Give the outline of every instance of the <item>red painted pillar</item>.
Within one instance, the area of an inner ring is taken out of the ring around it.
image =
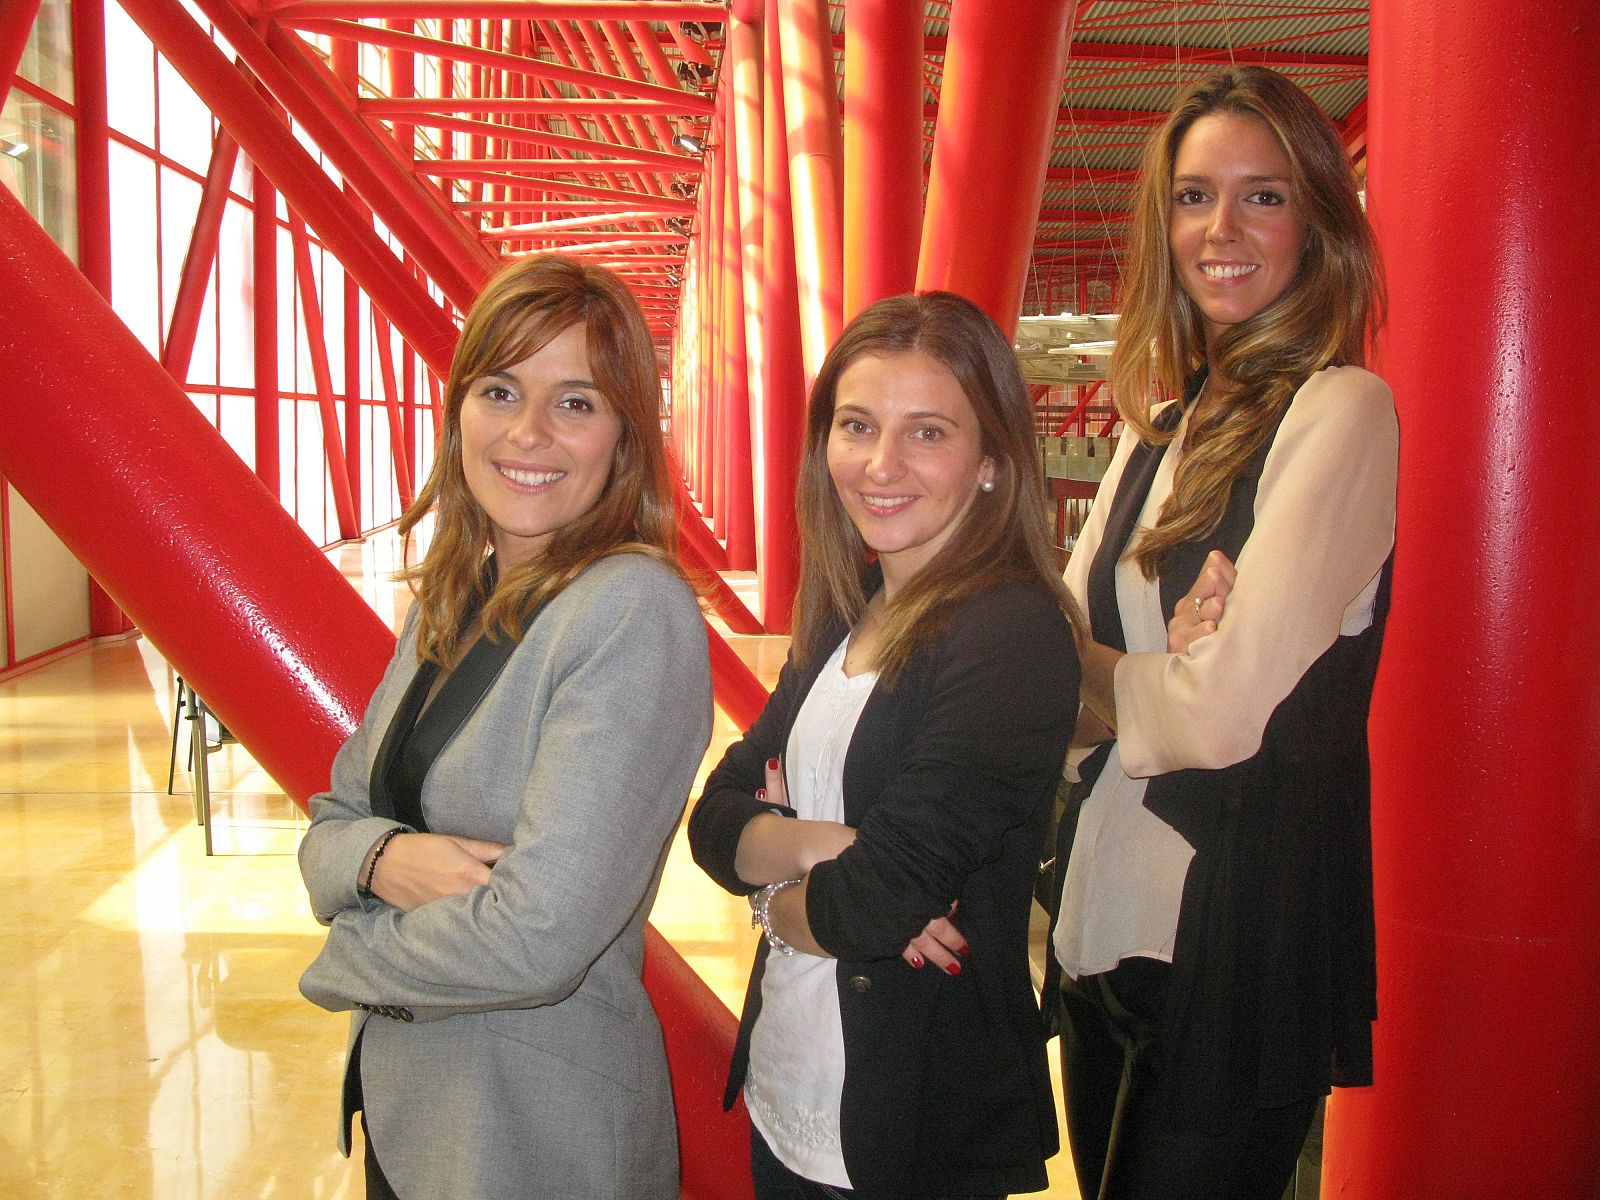
[[[795,259],[797,267],[802,344],[808,385],[842,327],[843,285],[842,272],[843,150],[832,34],[826,0],[777,0],[777,24],[783,64],[782,79]]]
[[[221,225],[238,154],[237,144],[225,129],[219,129],[213,144],[212,154],[183,267],[163,349],[162,363],[180,385],[186,382],[204,302],[214,271]]]
[[[806,388],[800,321],[785,112],[782,56],[777,17],[777,0],[766,0],[764,25],[765,69],[763,76],[763,232],[764,312],[762,414],[763,437],[761,478],[764,490],[760,538],[764,551],[760,579],[762,622],[770,632],[788,632],[799,573],[799,538],[794,504],[804,427]]]
[[[748,459],[753,477],[751,495],[753,536],[758,570],[768,557],[763,534],[762,512],[767,502],[760,464],[764,463],[763,379],[764,329],[762,102],[762,37],[760,0],[745,0],[731,9],[724,60],[724,86],[732,92],[729,110],[738,224],[739,283],[743,301],[742,311],[734,316],[742,326],[748,413]]]
[[[277,192],[261,170],[251,164],[250,176],[252,183],[252,308],[255,475],[274,499],[280,499],[280,411],[278,323],[278,224],[276,216]]]
[[[0,105],[3,105],[13,83],[40,5],[40,0],[10,0],[0,7]]]
[[[963,294],[985,310],[1009,337],[1014,333],[1041,202],[1060,101],[1071,0],[962,0],[952,11],[916,282],[917,290],[944,289]]]
[[[922,219],[923,173],[923,10],[900,0],[853,0],[845,10],[843,273],[843,317],[847,321],[875,300],[910,291],[915,285]]]
[[[1391,311],[1379,366],[1396,393],[1402,431],[1398,544],[1392,613],[1371,721],[1379,983],[1375,1088],[1338,1095],[1329,1109],[1323,1194],[1363,1200],[1403,1197],[1594,1197],[1600,1177],[1600,819],[1600,690],[1585,610],[1600,588],[1600,483],[1592,448],[1597,400],[1600,244],[1583,216],[1600,190],[1600,126],[1591,94],[1600,69],[1592,0],[1508,0],[1491,8],[1460,0],[1377,0],[1371,11],[1369,202],[1387,265]],[[1463,179],[1506,181],[1486,198]]]
[[[723,198],[720,344],[723,366],[721,396],[725,416],[722,453],[726,468],[727,556],[731,570],[753,570],[757,567],[752,475],[750,401],[746,344],[744,285],[736,146],[737,130],[731,104],[725,105],[720,166]]]
[[[701,421],[700,470],[701,488],[697,498],[717,538],[724,536],[720,505],[718,471],[721,448],[717,441],[717,359],[715,333],[720,265],[720,202],[715,185],[716,176],[714,172],[702,176],[699,192],[702,216],[698,227],[702,230],[700,268],[697,290],[697,306],[699,318],[699,344]]]
[[[79,268],[103,298],[110,300],[112,285],[110,207],[109,138],[104,9],[97,3],[72,4],[71,23],[74,63],[74,85],[78,114],[76,126],[76,152]],[[134,626],[107,594],[100,582],[92,576],[89,582],[90,635],[108,636],[126,632]]]

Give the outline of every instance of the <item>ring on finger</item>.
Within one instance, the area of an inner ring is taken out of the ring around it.
[[[1201,616],[1202,599],[1197,596],[1193,598],[1193,604],[1197,618]]]

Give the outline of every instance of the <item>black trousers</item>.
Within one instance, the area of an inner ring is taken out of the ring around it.
[[[752,1180],[755,1200],[866,1200],[868,1193],[826,1185],[806,1179],[792,1171],[778,1159],[758,1130],[752,1124],[751,1133]],[[1004,1200],[1004,1196],[972,1196],[941,1193],[934,1197],[927,1197],[922,1200]]]
[[[1226,1115],[1218,1131],[1178,1126],[1159,1111],[1155,1102],[1165,1054],[1161,1019],[1171,966],[1152,959],[1130,958],[1104,974],[1063,981],[1061,1054],[1068,1133],[1081,1193],[1088,1200],[1280,1200],[1290,1179],[1317,1105],[1317,1097],[1281,1108],[1242,1110]]]

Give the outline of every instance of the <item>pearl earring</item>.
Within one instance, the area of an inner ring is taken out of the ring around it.
[[[995,483],[993,479],[986,479],[980,482],[980,489],[986,493],[992,493],[995,489]]]

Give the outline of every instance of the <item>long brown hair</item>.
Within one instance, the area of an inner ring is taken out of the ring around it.
[[[1220,112],[1259,119],[1276,136],[1290,165],[1290,199],[1307,225],[1306,245],[1297,271],[1284,294],[1256,315],[1221,332],[1211,350],[1211,368],[1224,387],[1190,429],[1187,446],[1155,528],[1139,538],[1132,552],[1146,578],[1156,578],[1165,557],[1176,545],[1210,534],[1221,520],[1234,479],[1263,442],[1298,388],[1312,375],[1331,364],[1364,365],[1366,344],[1382,322],[1383,288],[1377,248],[1361,206],[1351,166],[1333,124],[1304,92],[1282,75],[1260,67],[1218,69],[1194,84],[1148,142],[1141,169],[1117,340],[1109,371],[1118,409],[1124,421],[1145,440],[1160,443],[1174,436],[1152,428],[1151,403],[1179,395],[1185,381],[1207,361],[1202,313],[1180,286],[1172,259],[1169,230],[1175,160],[1183,138],[1199,118]]]
[[[835,623],[855,624],[870,598],[862,585],[869,550],[842,505],[828,468],[827,452],[840,377],[858,358],[918,352],[944,365],[954,376],[976,414],[983,453],[994,462],[993,492],[978,492],[946,544],[895,596],[886,609],[876,667],[883,682],[891,686],[917,644],[938,630],[963,600],[1002,578],[1035,580],[1054,596],[1077,630],[1082,627],[1062,580],[1045,521],[1046,501],[1033,438],[1031,406],[1010,345],[992,320],[973,304],[958,295],[939,291],[884,299],[867,308],[846,327],[820,367],[811,396],[797,494],[802,550],[793,644],[797,662],[828,651],[822,639]]]
[[[557,593],[602,556],[642,551],[676,568],[676,536],[669,475],[660,427],[660,379],[650,334],[637,301],[616,275],[563,256],[520,259],[502,270],[486,286],[467,315],[452,363],[444,399],[444,413],[431,474],[398,525],[409,551],[411,531],[431,511],[437,520],[424,561],[400,575],[411,584],[420,609],[419,658],[451,665],[462,646],[462,624],[472,604],[482,601],[481,629],[491,636],[518,637],[525,614]],[[574,325],[584,326],[589,363],[599,391],[620,417],[621,429],[608,483],[592,510],[555,532],[543,552],[507,572],[489,589],[482,570],[491,532],[490,521],[468,487],[462,463],[461,408],[473,381],[520,363]]]

